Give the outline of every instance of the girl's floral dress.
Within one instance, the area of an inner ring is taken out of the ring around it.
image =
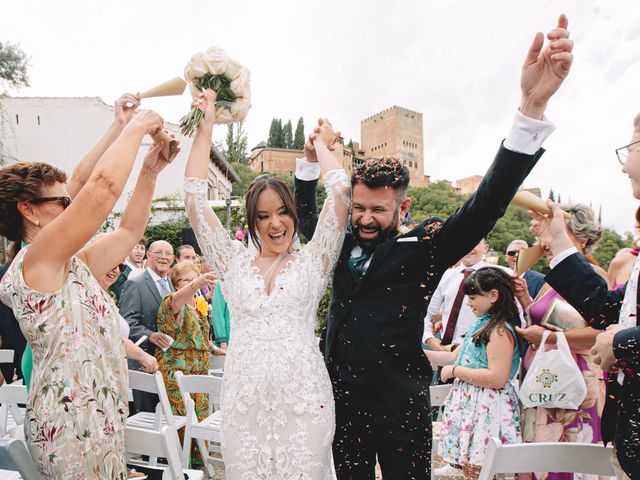
[[[128,415],[127,393],[128,383],[124,348],[119,328],[117,312],[85,264],[78,258],[72,257],[67,277],[61,289],[53,293],[40,293],[28,288],[23,277],[23,258],[28,246],[18,254],[0,284],[0,299],[11,307],[33,352],[33,368],[24,428],[28,446],[41,474],[46,478],[77,480],[82,479],[126,479],[125,450],[125,421]]]
[[[517,372],[520,358],[517,337],[511,326],[507,325],[516,340],[509,381],[503,388],[497,389],[475,386],[456,378],[445,402],[438,452],[445,462],[459,465],[463,464],[482,465],[485,455],[488,442],[491,437],[497,437],[505,444],[521,443],[519,399],[512,381]],[[472,338],[475,332],[487,324],[490,319],[488,315],[483,315],[465,336],[456,365],[472,368],[488,368],[486,344],[475,345]]]

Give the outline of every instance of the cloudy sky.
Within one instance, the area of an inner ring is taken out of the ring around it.
[[[246,124],[251,147],[266,138],[272,117],[295,120],[303,115],[307,129],[320,116],[328,116],[347,139],[360,139],[360,120],[394,104],[424,113],[425,173],[436,179],[455,179],[485,172],[519,105],[519,70],[535,31],[548,31],[556,25],[558,14],[566,12],[575,46],[575,59],[570,78],[550,103],[547,113],[558,129],[544,145],[548,150],[524,185],[562,193],[562,199],[602,205],[604,224],[621,232],[631,230],[637,202],[632,199],[628,180],[617,163],[613,150],[629,142],[633,118],[640,109],[640,21],[637,1],[507,1],[435,0],[287,1],[142,0],[44,1],[4,2],[0,19],[0,41],[18,42],[30,56],[31,87],[12,93],[17,96],[99,96],[110,104],[124,91],[141,91],[181,73],[190,55],[215,44],[249,67],[252,73],[253,106]],[[157,111],[174,123],[188,110],[189,98],[185,96],[146,101],[145,105]],[[225,130],[222,126],[216,136],[222,137]]]

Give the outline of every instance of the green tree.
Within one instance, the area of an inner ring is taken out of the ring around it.
[[[248,141],[246,132],[245,132],[243,124],[239,122],[228,124],[228,129],[225,144],[222,151],[229,161],[235,163],[247,163],[249,156],[247,150]]]
[[[284,148],[288,149],[292,149],[293,147],[293,138],[292,125],[290,119],[283,127],[283,142]]]
[[[611,261],[619,250],[626,247],[633,247],[633,243],[625,239],[615,232],[607,229],[605,229],[601,239],[596,245],[592,253],[595,259],[601,267],[607,270]]]
[[[271,123],[267,145],[270,147],[279,148],[283,148],[281,147],[282,139],[282,127],[281,120],[274,118]]]
[[[555,196],[553,191],[550,187],[548,198],[549,200],[550,198],[550,200],[555,202]]]
[[[16,44],[0,42],[0,84],[10,88],[20,88],[29,86],[29,81],[27,71],[29,58],[23,50]]]
[[[292,149],[301,150],[304,148],[305,141],[304,126],[304,122],[302,117],[300,117],[297,123],[294,136]]]
[[[148,226],[145,231],[145,236],[150,244],[155,241],[160,240],[164,240],[170,243],[173,247],[175,251],[179,246],[183,244],[183,229],[191,227],[186,217],[181,218],[167,221],[157,224]]]
[[[252,170],[248,165],[241,163],[235,164],[232,166],[240,178],[240,182],[235,182],[232,187],[232,196],[243,197],[247,189],[253,180],[259,173]]]

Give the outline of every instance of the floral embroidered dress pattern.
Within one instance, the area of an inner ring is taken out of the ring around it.
[[[52,293],[40,293],[30,289],[24,281],[21,269],[26,246],[18,255],[5,275],[0,286],[0,295],[4,303],[11,306],[23,332],[33,351],[33,369],[25,425],[25,434],[29,448],[41,474],[46,478],[75,480],[82,479],[126,479],[125,452],[125,420],[128,415],[127,395],[128,385],[124,348],[119,329],[117,311],[84,263],[73,256],[66,281],[59,291]]]
[[[327,196],[314,237],[305,247],[294,253],[288,264],[277,274],[270,294],[266,291],[263,279],[252,263],[253,256],[241,242],[232,240],[207,205],[207,182],[189,177],[185,181],[185,202],[190,220],[207,261],[221,277],[220,284],[229,307],[233,336],[226,359],[221,402],[222,422],[222,448],[228,480],[326,480],[334,478],[330,455],[335,426],[334,405],[331,383],[314,334],[317,307],[331,276],[343,242],[349,209],[350,186],[343,169],[326,173],[324,180]]]

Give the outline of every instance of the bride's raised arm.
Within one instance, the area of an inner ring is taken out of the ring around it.
[[[325,203],[319,217],[317,226],[314,235],[307,248],[317,251],[323,257],[323,269],[327,271],[333,268],[343,242],[350,211],[351,193],[351,187],[344,168],[330,150],[339,134],[335,133],[330,123],[326,120],[320,120],[319,125],[310,136],[309,140],[313,145],[313,149],[320,167],[320,174],[323,180],[327,196]]]
[[[207,90],[194,100],[194,105],[200,105],[204,110],[204,116],[198,124],[185,170],[184,193],[185,209],[204,257],[218,275],[222,275],[225,271],[228,263],[232,256],[233,242],[215,214],[208,204],[208,173],[211,148],[211,139],[213,127],[215,123],[215,107],[216,95],[213,90]]]

